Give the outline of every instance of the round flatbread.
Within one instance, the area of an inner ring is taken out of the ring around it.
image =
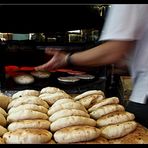
[[[103,91],[99,90],[90,90],[88,91],[87,91],[75,97],[74,100],[77,101],[84,97],[96,94],[100,95],[105,96]]]
[[[10,114],[14,112],[17,112],[21,110],[26,110],[27,109],[40,112],[47,114],[48,110],[48,109],[43,106],[34,104],[21,104],[23,105],[18,105],[20,106],[10,108],[10,111],[9,109],[8,114]]]
[[[64,109],[77,109],[82,110],[86,112],[87,112],[87,111],[83,105],[78,102],[68,102],[66,103],[53,106],[50,107],[48,111],[48,114],[49,116],[58,111]]]
[[[19,84],[25,85],[30,84],[34,82],[34,77],[32,75],[26,74],[22,74],[14,77],[14,81]]]
[[[40,78],[49,78],[51,74],[51,73],[44,71],[32,71],[31,74],[32,75],[35,77]]]
[[[74,77],[81,79],[87,80],[91,80],[95,78],[95,76],[93,75],[87,74],[83,74],[81,75],[77,75]]]
[[[25,120],[13,122],[8,125],[7,129],[10,131],[15,131],[17,129],[32,128],[41,129],[45,129],[49,130],[51,122],[50,124],[50,121],[41,119],[40,120],[38,119],[35,120]]]
[[[72,99],[67,98],[65,99],[61,99],[56,101],[52,106],[53,107],[57,105],[58,105],[70,102],[74,102],[74,100]]]
[[[81,79],[74,77],[76,76],[69,76],[65,77],[58,77],[57,79],[61,82],[68,83],[72,83],[77,82]]]
[[[45,101],[51,106],[53,104],[58,100],[62,99],[67,98],[71,99],[72,97],[69,95],[65,93],[61,92],[59,92],[51,94],[47,93],[42,94],[38,97]]]
[[[0,107],[4,109],[5,110],[6,110],[9,103],[10,103],[11,97],[8,96],[0,92]]]
[[[48,109],[49,107],[49,105],[43,100],[38,97],[34,96],[23,96],[25,97],[21,97],[17,99],[15,99],[9,103],[8,107],[7,108],[8,110],[13,107],[16,107],[20,105],[27,104],[34,104],[42,106]]]
[[[83,125],[84,126],[73,126],[64,128],[59,130],[55,132],[53,136],[54,136],[55,141],[60,144],[67,144],[79,142],[85,141],[89,141],[95,139],[100,136],[100,129],[99,129],[95,127]]]
[[[64,110],[60,110],[56,112],[49,117],[49,121],[53,122],[60,118],[71,116],[79,116],[88,117],[89,119],[90,115],[89,114],[81,110],[75,109],[62,109]]]
[[[8,130],[4,127],[0,125],[0,137],[2,137],[4,133],[6,133]]]
[[[0,113],[0,125],[5,127],[7,124],[7,123],[6,119],[3,114]]]
[[[39,96],[39,91],[35,90],[21,90],[23,91],[19,91],[17,92],[12,95],[12,99],[14,99],[24,96]]]
[[[77,125],[83,125],[96,126],[96,121],[93,119],[87,117],[79,116],[70,116],[66,117],[60,118],[55,121],[51,123],[50,128],[51,131],[54,132],[65,127],[67,127]]]
[[[55,93],[60,91],[64,91],[59,89],[60,88],[52,87],[46,87],[41,89],[40,94],[47,93],[51,93],[49,94]]]
[[[50,131],[43,129],[18,129],[14,131],[10,131],[6,133],[3,136],[4,141],[5,139],[6,144],[41,144],[46,143],[50,141],[52,137],[52,133]]]
[[[8,114],[4,109],[0,107],[0,114],[4,115],[5,119],[6,118]]]
[[[17,112],[14,112],[8,115],[7,119],[7,123],[8,121],[9,123],[21,120],[25,120],[36,119],[40,119],[47,120],[48,119],[48,115],[44,113],[39,112],[37,111],[29,110],[25,109],[27,110],[21,110]]]

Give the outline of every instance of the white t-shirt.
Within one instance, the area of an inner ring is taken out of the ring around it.
[[[113,4],[110,9],[105,22],[100,38],[101,42],[103,40],[122,40],[124,41],[137,40],[136,46],[132,53],[131,52],[128,58],[128,63],[131,73],[133,81],[133,90],[130,99],[131,100],[135,102],[141,103],[145,103],[146,99],[148,95],[148,4]]]

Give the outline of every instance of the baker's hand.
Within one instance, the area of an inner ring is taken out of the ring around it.
[[[66,65],[67,67],[67,61],[66,63],[68,53],[64,52],[65,51],[58,50],[54,48],[55,49],[51,48],[46,48],[45,51],[46,54],[50,56],[52,56],[52,57],[48,62],[43,64],[44,65],[40,65],[36,67],[35,66],[35,70],[52,70],[65,67]]]

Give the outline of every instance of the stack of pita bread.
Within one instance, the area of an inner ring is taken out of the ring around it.
[[[94,126],[96,126],[96,122],[95,120],[90,118],[90,116],[85,108],[82,104],[71,99],[59,99],[61,100],[57,100],[49,109],[48,111],[49,119],[50,123],[51,121],[50,128],[51,132],[54,134],[53,136],[56,142],[59,143],[63,144],[80,142],[81,141],[89,141],[96,138],[100,135],[100,131],[99,129]]]
[[[12,99],[7,108],[8,112],[7,120],[8,124],[8,132],[7,132],[3,134],[3,138],[7,145],[8,144],[35,144],[48,143],[52,142],[52,134],[49,130],[50,125],[50,121],[48,119],[47,110],[48,112],[49,105],[44,101],[38,97],[39,93],[38,91],[34,90],[22,90],[24,91],[19,91],[12,96]]]
[[[113,139],[122,137],[132,132],[136,129],[137,125],[138,124],[134,121],[135,117],[134,114],[125,111],[124,106],[120,105],[119,102],[119,98],[115,97],[110,97],[112,98],[105,98],[102,100],[98,102],[89,108],[88,111],[90,115],[90,117],[96,120],[97,122],[97,127],[101,128],[101,135],[106,138],[109,139]]]
[[[3,137],[4,133],[6,133],[8,131],[6,125],[7,127],[7,115],[8,115],[6,110],[9,103],[11,99],[11,97],[4,95],[6,94],[0,93],[0,144],[4,144],[5,143],[2,137]]]
[[[53,105],[57,100],[64,99],[72,99],[72,97],[64,91],[58,88],[54,87],[46,87],[42,89],[41,89],[39,97],[40,98],[48,103],[49,106]]]

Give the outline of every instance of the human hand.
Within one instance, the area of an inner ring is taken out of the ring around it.
[[[55,48],[46,48],[45,51],[46,54],[50,56],[52,56],[52,58],[47,62],[43,64],[36,67],[35,66],[35,70],[52,70],[65,67],[66,65],[67,67],[67,61],[66,63],[68,53],[65,52],[57,49]]]

